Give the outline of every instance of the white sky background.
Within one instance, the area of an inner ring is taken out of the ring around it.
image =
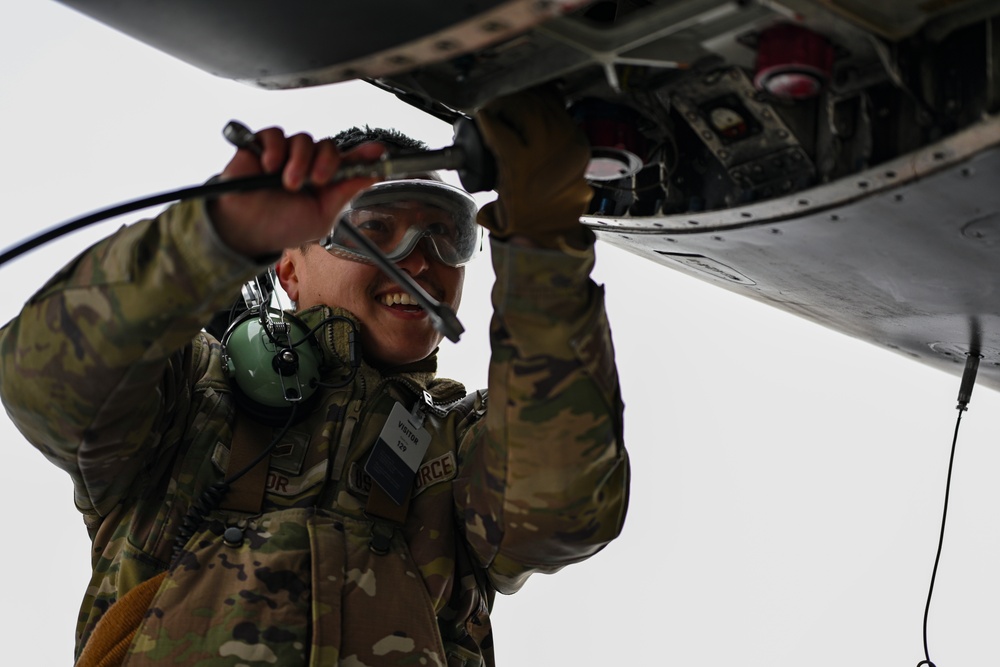
[[[500,666],[642,664],[764,667],[914,666],[922,658],[921,621],[937,536],[959,379],[664,268],[602,243],[595,278],[605,284],[626,405],[626,441],[634,464],[631,507],[623,536],[595,558],[550,577],[535,576],[518,595],[498,599],[493,617]],[[273,124],[323,137],[351,124],[394,126],[437,147],[450,143],[451,129],[360,82],[300,91],[267,92],[212,77],[49,1],[0,5],[0,197],[6,216],[0,228],[0,248],[80,214],[140,196],[200,182],[223,167],[232,152],[219,133],[231,117],[257,128]],[[0,635],[4,664],[70,665],[76,612],[89,577],[89,541],[73,505],[70,481],[23,440],[5,417],[0,417],[3,607]],[[931,658],[941,667],[983,664],[994,659],[996,630],[1000,622],[998,439],[1000,395],[978,386],[962,425],[946,541],[930,621]],[[475,387],[485,384],[491,269],[485,255],[471,265],[461,317],[467,331],[459,345],[443,344],[442,372]],[[0,320],[6,321],[44,280],[86,245],[114,229],[120,221],[70,236],[0,268]]]

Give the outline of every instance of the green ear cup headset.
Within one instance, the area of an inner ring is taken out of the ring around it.
[[[279,426],[288,423],[294,413],[301,416],[307,414],[309,410],[292,410],[298,407],[306,407],[320,385],[321,357],[320,351],[309,327],[293,315],[269,306],[275,283],[272,271],[268,270],[246,283],[242,289],[242,301],[246,311],[234,317],[221,337],[223,369],[230,382],[238,406],[250,416],[265,424]]]
[[[312,328],[291,313],[267,305],[274,290],[274,278],[270,270],[245,284],[241,292],[246,311],[234,318],[221,337],[223,369],[231,384],[237,405],[250,416],[267,425],[287,426],[295,419],[309,415],[309,404],[320,387],[336,388],[350,384],[362,362],[356,344],[358,338],[356,324],[346,316],[334,315],[324,319]],[[348,326],[348,371],[345,377],[325,382],[321,381],[323,356],[313,333],[334,320]]]
[[[320,353],[308,327],[292,315],[257,304],[232,323],[222,340],[224,370],[233,383],[237,403],[251,415],[264,423],[279,425],[287,421],[292,405],[308,402],[320,385]]]

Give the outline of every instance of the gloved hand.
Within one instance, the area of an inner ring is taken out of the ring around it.
[[[478,216],[477,221],[497,237],[523,236],[541,247],[582,249],[593,243],[593,234],[578,222],[593,194],[583,177],[591,154],[586,138],[567,113],[561,101],[554,93],[530,90],[493,100],[479,111],[476,118],[484,140],[496,158],[498,200],[483,207]]]

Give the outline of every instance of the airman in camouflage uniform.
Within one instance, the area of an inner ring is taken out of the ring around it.
[[[499,203],[487,206],[479,220],[491,229],[495,282],[489,391],[470,394],[457,382],[435,378],[434,353],[385,363],[369,321],[338,303],[307,303],[304,275],[281,274],[289,256],[327,256],[318,245],[284,253],[278,273],[307,306],[297,314],[307,326],[321,325],[315,336],[326,382],[312,410],[281,436],[268,464],[261,510],[250,514],[214,506],[187,536],[182,521],[203,492],[226,475],[238,411],[218,340],[199,330],[278,251],[317,239],[349,198],[372,182],[359,180],[298,192],[305,174],[322,183],[341,158],[331,146],[269,130],[259,134],[265,151],[259,158],[241,150],[222,176],[282,169],[289,190],[177,204],[155,219],[129,226],[86,251],[49,281],[2,332],[2,397],[9,414],[28,439],[74,479],[77,503],[93,540],[93,577],[83,603],[76,639],[79,652],[106,611],[134,587],[166,571],[124,660],[131,667],[150,665],[492,665],[493,651],[489,617],[495,591],[512,594],[533,572],[552,572],[594,554],[619,533],[626,508],[628,464],[621,440],[621,405],[601,290],[588,278],[593,262],[593,236],[580,227],[585,151],[549,99],[521,96],[484,109],[480,122],[500,164]],[[395,404],[422,407],[431,442],[417,472],[405,518],[398,526],[365,512],[374,487],[364,462]],[[351,372],[351,329],[338,315],[360,327],[365,355],[350,384],[335,386]],[[555,219],[520,224],[525,195]],[[355,151],[369,160],[381,149],[368,145]],[[386,550],[372,549],[376,533],[388,539]]]

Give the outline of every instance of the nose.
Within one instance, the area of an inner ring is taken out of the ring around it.
[[[418,276],[427,270],[430,266],[431,259],[428,254],[425,240],[421,239],[414,247],[412,251],[405,257],[396,262],[398,267],[412,276]]]

